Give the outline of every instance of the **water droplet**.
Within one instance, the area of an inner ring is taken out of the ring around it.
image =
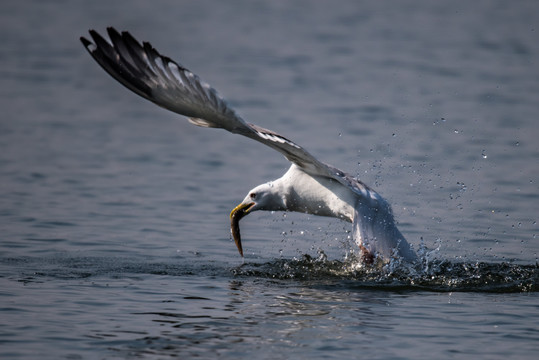
[[[485,150],[483,150],[481,155],[483,159],[486,159],[487,158],[487,154],[486,154]]]
[[[458,128],[457,130],[456,128],[454,131],[455,134],[458,134],[459,132]]]

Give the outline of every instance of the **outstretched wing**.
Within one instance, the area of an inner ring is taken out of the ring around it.
[[[169,58],[161,55],[147,42],[141,44],[127,32],[118,33],[114,28],[107,28],[111,43],[94,30],[89,31],[94,43],[81,36],[81,41],[92,56],[110,75],[130,90],[164,108],[191,118],[196,125],[210,127],[220,127],[232,132],[243,132],[248,131],[248,126],[209,85],[203,82],[200,78]]]
[[[260,142],[276,150],[307,173],[312,175],[330,177],[357,191],[344,173],[319,161],[300,146],[281,135],[253,124],[246,123],[213,88],[187,69],[171,59],[162,55],[147,42],[140,43],[127,32],[120,33],[110,26],[107,30],[110,42],[94,30],[89,31],[94,43],[81,36],[81,41],[92,56],[110,75],[130,90],[164,108],[188,117],[193,124],[205,127],[222,128],[234,133],[243,135]]]

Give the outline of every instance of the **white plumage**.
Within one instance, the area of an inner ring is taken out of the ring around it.
[[[393,257],[399,257],[408,261],[416,261],[416,255],[396,226],[389,204],[376,192],[355,178],[329,165],[322,163],[297,144],[274,132],[246,122],[218,95],[217,91],[194,74],[169,58],[161,55],[147,41],[141,44],[127,32],[118,33],[114,28],[107,28],[110,42],[91,29],[90,34],[94,43],[81,36],[81,41],[95,60],[114,78],[132,91],[162,107],[188,117],[190,122],[198,126],[219,128],[254,139],[282,153],[292,164],[290,168],[281,178],[258,186],[251,190],[246,197],[231,213],[232,231],[239,251],[243,255],[238,223],[243,216],[255,210],[293,211],[338,218],[353,223],[353,237],[361,250],[363,261],[370,263],[376,258],[387,261]]]

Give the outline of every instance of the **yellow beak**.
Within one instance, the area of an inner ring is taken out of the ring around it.
[[[230,214],[231,224],[231,233],[240,254],[243,258],[243,253],[240,234],[239,221],[242,218],[247,215],[254,204],[253,202],[249,203],[244,203],[240,204],[233,209]]]

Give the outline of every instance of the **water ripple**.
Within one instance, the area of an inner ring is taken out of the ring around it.
[[[81,279],[102,276],[115,278],[128,277],[136,275],[193,276],[248,278],[258,278],[282,281],[298,281],[311,285],[346,287],[352,289],[367,289],[389,291],[475,292],[498,293],[539,292],[539,264],[528,264],[473,262],[453,262],[446,260],[433,260],[412,265],[395,261],[391,263],[374,267],[362,265],[352,256],[344,260],[328,260],[323,254],[317,258],[306,255],[292,259],[279,259],[266,262],[248,262],[236,267],[231,267],[225,263],[200,261],[200,259],[176,259],[165,262],[146,261],[132,258],[96,257],[11,258],[2,260],[1,265],[21,268],[18,281],[25,283],[44,282],[49,278],[62,279]]]

